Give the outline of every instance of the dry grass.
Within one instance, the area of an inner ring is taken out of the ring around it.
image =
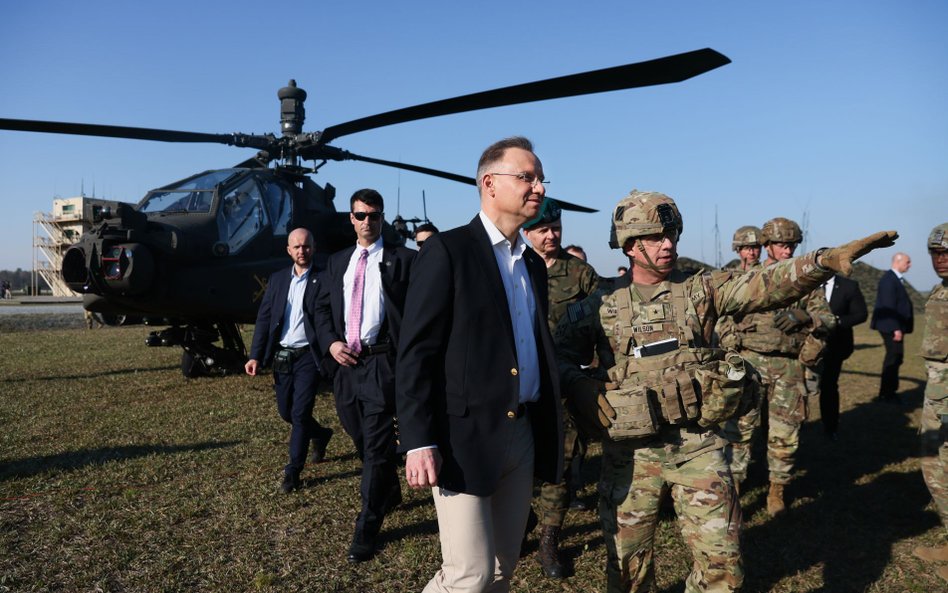
[[[145,327],[95,330],[60,329],[0,334],[0,591],[220,591],[395,592],[420,590],[439,562],[435,517],[428,493],[406,492],[406,502],[386,520],[382,552],[371,563],[352,567],[344,560],[358,503],[359,464],[336,419],[328,396],[319,398],[317,416],[337,429],[327,463],[305,469],[305,489],[288,497],[278,493],[288,431],[275,412],[269,377],[186,380],[179,374],[177,350],[144,348]],[[794,501],[790,516],[774,522],[763,511],[766,474],[760,462],[752,467],[748,492],[744,495],[746,591],[936,591],[942,586],[934,572],[910,555],[914,545],[934,543],[943,533],[918,469],[916,422],[923,386],[923,367],[915,354],[908,355],[901,385],[909,404],[900,409],[873,403],[882,353],[879,337],[864,327],[857,334],[857,352],[844,371],[841,441],[833,445],[824,439],[818,421],[804,427],[800,476],[789,489]],[[594,511],[570,513],[563,548],[577,574],[561,584],[540,576],[533,540],[516,577],[515,592],[602,591],[604,551]],[[657,572],[660,591],[680,591],[691,562],[672,521],[665,521],[658,535]],[[600,461],[595,447],[585,470],[592,483]],[[590,483],[583,494],[594,505],[595,487]],[[918,335],[907,343],[911,353],[917,352]]]

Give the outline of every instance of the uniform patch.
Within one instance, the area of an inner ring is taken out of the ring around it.
[[[589,307],[585,305],[585,301],[580,301],[568,305],[566,313],[571,323],[575,323],[587,317],[590,313]]]
[[[640,325],[632,325],[632,333],[652,333],[657,332],[662,330],[663,326],[661,325],[645,324]]]

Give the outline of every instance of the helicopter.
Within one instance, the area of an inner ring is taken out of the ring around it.
[[[359,155],[329,144],[340,137],[400,123],[495,107],[679,82],[730,63],[730,58],[708,48],[655,59],[475,93],[386,112],[327,127],[318,132],[303,132],[307,93],[292,80],[279,90],[281,134],[217,134],[134,127],[0,118],[0,130],[53,133],[181,143],[214,143],[258,150],[254,156],[229,168],[208,170],[148,192],[137,204],[107,201],[94,208],[95,226],[63,255],[62,274],[70,289],[83,294],[83,308],[96,314],[137,316],[150,325],[170,326],[150,333],[145,342],[149,346],[181,346],[181,370],[186,377],[241,371],[248,356],[238,324],[253,323],[270,274],[287,266],[285,246],[289,231],[304,226],[314,235],[314,265],[321,270],[330,254],[352,244],[356,239],[346,211],[335,210],[335,189],[329,182],[321,186],[309,178],[328,162],[352,160],[401,169],[476,186],[475,178],[421,166]],[[382,229],[387,241],[403,244],[422,220],[399,217]],[[596,212],[591,208],[548,196],[567,211]]]

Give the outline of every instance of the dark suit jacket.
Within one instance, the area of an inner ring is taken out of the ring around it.
[[[336,341],[346,341],[344,311],[344,277],[351,257],[356,247],[354,245],[330,256],[326,269],[321,277],[319,294],[315,309],[315,325],[320,351],[324,358],[324,370],[329,376],[334,375],[339,365],[328,352],[330,345]],[[418,252],[407,248],[384,244],[381,265],[381,283],[384,296],[384,321],[379,336],[380,341],[387,340],[394,346],[388,357],[394,362],[395,357],[394,347],[397,343],[413,261]],[[390,388],[382,390],[389,401],[394,398],[394,378],[379,378],[392,384]]]
[[[890,333],[900,329],[905,334],[913,332],[913,307],[905,288],[893,270],[887,270],[879,280],[877,296],[870,327],[884,333]]]
[[[839,320],[836,328],[827,341],[827,353],[842,360],[847,359],[852,353],[854,349],[853,327],[866,321],[868,315],[865,300],[857,282],[836,274],[829,305],[832,312]]]
[[[258,311],[249,358],[257,360],[264,366],[269,366],[279,346],[279,340],[284,322],[284,311],[286,306],[291,277],[293,265],[272,274],[268,282],[266,290]],[[303,304],[305,333],[317,365],[320,365],[321,358],[317,345],[315,328],[313,322],[313,314],[318,291],[318,278],[315,266],[310,268]]]
[[[480,496],[492,495],[500,479],[501,463],[513,437],[514,420],[510,413],[518,409],[519,391],[518,366],[511,319],[502,280],[489,238],[478,216],[470,224],[430,237],[421,252],[411,280],[400,341],[396,377],[396,401],[399,430],[399,450],[403,452],[427,445],[437,445],[444,461],[437,482],[449,490]],[[536,454],[535,473],[541,479],[554,483],[560,480],[563,455],[562,416],[554,350],[546,320],[548,305],[546,269],[541,259],[529,248],[523,254],[533,289],[537,315],[534,322],[540,366],[541,390],[540,400],[530,406],[529,417],[532,423]]]

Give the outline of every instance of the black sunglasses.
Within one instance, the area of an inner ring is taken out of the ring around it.
[[[375,222],[379,221],[382,217],[383,213],[378,211],[372,212],[367,212],[362,211],[358,212],[351,212],[357,221],[363,221],[368,217],[370,221]]]

